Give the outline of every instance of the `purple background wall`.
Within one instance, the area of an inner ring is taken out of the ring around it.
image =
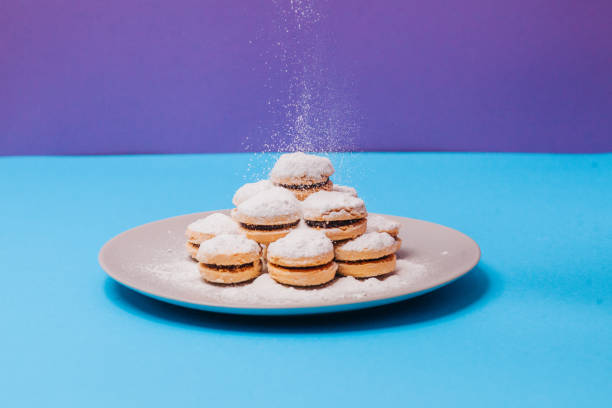
[[[286,106],[294,97],[290,88],[302,56],[308,59],[320,101],[315,116],[324,112],[329,101],[342,143],[325,146],[334,149],[594,152],[612,150],[612,1],[525,0],[503,1],[476,0],[456,1],[306,1],[316,10],[317,20],[297,35],[287,1],[76,1],[28,1],[6,0],[0,3],[0,154],[87,154],[149,152],[220,152],[269,149],[270,134],[288,132]]]

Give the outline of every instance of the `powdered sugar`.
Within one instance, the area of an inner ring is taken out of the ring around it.
[[[344,193],[356,197],[358,196],[355,188],[348,186],[334,184],[332,190],[332,191]]]
[[[220,213],[214,213],[204,218],[196,220],[196,221],[188,225],[188,230],[190,230],[198,233],[214,235],[225,234],[243,234],[236,222],[227,215]]]
[[[202,262],[207,263],[212,258],[219,255],[234,255],[256,253],[260,252],[261,248],[258,243],[241,235],[221,234],[209,240],[205,241],[201,244],[197,253],[197,259]]]
[[[302,209],[304,218],[309,219],[318,217],[333,212],[341,213],[346,211],[364,213],[366,212],[365,205],[363,200],[345,193],[325,191],[319,191],[307,197],[302,203]]]
[[[274,187],[257,194],[240,204],[237,208],[238,212],[249,217],[279,217],[288,216],[299,217],[300,211],[300,206],[299,202],[291,192],[286,189],[279,187]]]
[[[282,182],[288,179],[313,179],[318,180],[329,177],[334,171],[333,165],[329,159],[325,157],[307,154],[300,152],[283,154],[278,159],[270,173],[270,178],[276,182]]]
[[[356,279],[352,277],[339,277],[326,286],[318,288],[295,288],[276,283],[266,272],[249,284],[224,287],[207,283],[201,279],[196,263],[184,256],[179,259],[167,259],[167,262],[159,262],[138,266],[139,273],[146,274],[155,286],[170,288],[175,291],[179,291],[189,298],[198,299],[203,302],[211,302],[252,306],[278,305],[305,306],[317,305],[323,302],[332,304],[347,301],[361,301],[388,294],[392,291],[397,294],[414,290],[427,274],[427,269],[425,265],[401,259],[397,261],[396,271],[390,275],[380,278]]]
[[[395,239],[387,233],[383,232],[371,232],[362,235],[352,240],[347,242],[339,247],[343,250],[348,251],[375,251],[384,249],[395,245]]]
[[[333,245],[330,239],[321,231],[305,228],[300,228],[292,231],[286,236],[270,244],[267,250],[268,256],[296,259],[316,257],[327,254],[333,251]]]
[[[371,214],[367,217],[367,232],[385,232],[399,229],[400,225],[399,223],[388,218],[379,215]]]
[[[262,180],[252,183],[246,183],[235,192],[232,202],[236,206],[247,200],[257,194],[261,192],[269,189],[273,187],[273,183],[269,180]]]

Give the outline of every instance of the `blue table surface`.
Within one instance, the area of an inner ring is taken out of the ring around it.
[[[0,406],[195,406],[359,406],[612,406],[612,154],[566,155],[419,153],[332,154],[337,171],[336,182],[355,185],[370,211],[420,218],[459,229],[477,240],[483,252],[480,264],[465,277],[437,291],[402,303],[364,311],[306,317],[240,317],[193,311],[149,299],[111,281],[97,263],[98,251],[108,239],[130,227],[175,215],[230,207],[231,197],[237,186],[264,174],[274,157],[248,154],[84,157],[6,157],[0,159],[0,263],[1,269]]]

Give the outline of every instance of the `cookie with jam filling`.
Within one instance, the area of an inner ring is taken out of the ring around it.
[[[334,172],[333,166],[328,158],[299,152],[281,155],[270,172],[270,180],[276,185],[290,190],[298,200],[302,201],[312,194],[322,190],[331,191],[333,187],[333,183],[329,178]]]
[[[201,277],[208,282],[223,284],[239,283],[249,281],[259,276],[262,272],[261,255],[261,248],[259,244],[243,235],[227,234],[222,234],[203,242],[200,246],[196,256]]]
[[[323,231],[331,241],[340,241],[354,238],[364,233],[366,229],[366,221],[367,213],[365,205],[362,199],[340,192],[336,192],[320,191],[311,195],[306,199],[302,203],[303,218],[307,226]]]

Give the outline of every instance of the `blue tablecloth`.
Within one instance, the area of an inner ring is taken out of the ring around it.
[[[305,317],[238,317],[193,311],[155,301],[116,284],[101,270],[96,259],[101,245],[123,230],[143,223],[180,214],[231,207],[231,195],[239,185],[263,174],[272,157],[241,154],[225,155],[0,158],[1,215],[0,254],[1,271],[0,404],[4,406],[177,406],[300,406],[448,406],[612,406],[612,155],[418,154],[355,154],[334,156],[338,182],[355,185],[371,211],[419,218],[457,228],[477,240],[484,254],[478,267],[464,278],[433,293],[395,305],[351,313]]]

